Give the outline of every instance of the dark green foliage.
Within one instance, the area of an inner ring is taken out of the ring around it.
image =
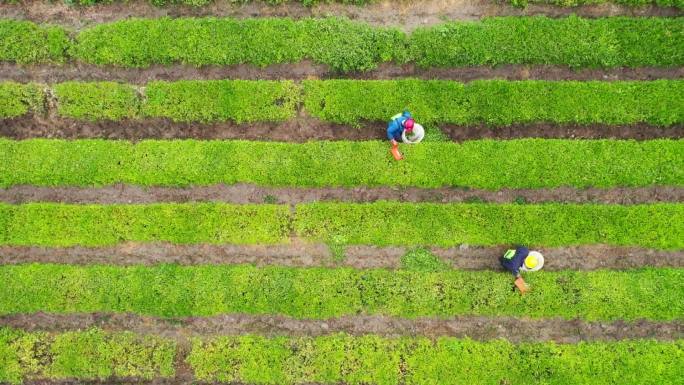
[[[447,270],[451,267],[439,257],[428,250],[423,248],[416,248],[406,253],[401,259],[401,263],[402,269],[413,271],[421,271],[426,272]]]
[[[575,67],[632,67],[647,66],[676,67],[684,64],[684,18],[625,18],[584,19],[572,16],[567,18],[525,17],[488,18],[482,21],[449,23],[420,29],[409,35],[394,29],[380,28],[337,18],[295,20],[284,18],[243,19],[190,18],[132,19],[97,25],[83,30],[76,37],[76,41],[69,43],[63,30],[51,27],[45,30],[28,22],[3,21],[0,29],[0,60],[29,63],[66,61],[65,48],[70,45],[69,57],[88,63],[129,67],[147,67],[154,64],[184,63],[197,66],[212,65],[224,66],[244,63],[264,66],[280,63],[295,63],[306,59],[330,66],[333,70],[342,72],[365,71],[373,69],[383,62],[405,63],[411,61],[423,67],[452,67],[509,64],[551,64]]]
[[[234,205],[214,203],[181,204],[121,205],[65,205],[45,203],[36,203],[18,206],[0,205],[0,223],[3,224],[0,243],[19,245],[45,245],[58,246],[81,245],[90,246],[111,245],[126,241],[166,241],[180,244],[203,243],[269,244],[286,242],[289,228],[289,212],[287,206],[261,205]]]
[[[258,121],[281,121],[294,118],[296,108],[300,99],[300,89],[291,81],[210,80],[204,81],[154,82],[148,84],[145,89],[146,98],[143,107],[143,115],[150,117],[163,117],[170,118],[175,121],[192,121],[207,122],[232,120],[238,123],[246,123]]]
[[[592,187],[684,186],[684,140],[621,141],[611,140],[554,140],[534,139],[512,140],[478,140],[461,143],[423,143],[418,146],[401,146],[407,161],[394,162],[386,142],[338,142],[284,143],[236,141],[174,141],[152,140],[133,143],[121,141],[89,140],[46,140],[40,139],[17,141],[0,139],[0,187],[25,184],[48,186],[70,185],[79,186],[108,185],[122,183],[149,186],[176,186],[247,183],[269,186],[299,186],[308,187],[331,186],[410,186],[430,188],[445,186],[456,186],[491,189],[512,188]]]
[[[74,265],[25,264],[0,266],[0,314],[29,313],[40,311],[52,313],[128,312],[165,317],[206,316],[231,313],[262,314],[279,314],[300,318],[324,319],[346,315],[377,314],[411,318],[428,316],[447,317],[461,315],[579,318],[589,320],[634,320],[642,318],[656,320],[682,320],[684,316],[684,302],[680,300],[684,285],[684,269],[645,269],[628,271],[548,272],[525,275],[532,290],[527,296],[521,296],[513,290],[513,276],[506,272],[449,270],[437,272],[418,272],[402,270],[327,268],[256,267],[248,265],[215,265],[185,266],[171,265],[122,267],[98,265],[79,266]]]
[[[247,63],[262,66],[279,63],[292,63],[307,59],[326,64],[339,71],[359,71],[373,69],[381,62],[402,59],[406,36],[397,30],[376,28],[342,19],[304,19],[300,21],[282,18],[243,19],[245,20],[206,18],[198,19],[182,18],[176,19],[162,18],[158,19],[133,19],[98,25],[83,31],[79,34],[73,52],[74,57],[85,62],[103,65],[109,64],[127,67],[145,67],[156,64],[184,63],[198,66],[207,65],[229,65]]]
[[[661,66],[679,66],[684,60],[684,18],[634,18],[620,17],[597,19],[585,19],[574,16],[557,19],[541,17],[506,17],[485,19],[480,22],[457,22],[418,29],[411,34],[411,50],[417,64],[423,67],[447,67],[512,64],[538,64],[567,65],[574,68]]]
[[[13,62],[24,64],[55,63],[63,63],[66,59],[66,51],[71,43],[64,28],[49,26],[40,26],[28,21],[24,21],[5,19],[0,19],[0,61]]]
[[[207,341],[196,340],[188,359],[198,379],[208,382],[293,385],[309,383],[330,384],[422,385],[505,384],[534,384],[557,385],[580,384],[594,385],[619,383],[625,385],[678,383],[684,368],[684,341],[661,342],[650,340],[607,342],[581,342],[577,344],[560,344],[545,342],[513,344],[504,340],[477,342],[468,339],[440,338],[433,340],[425,338],[384,338],[373,335],[356,337],[342,334],[328,336],[291,338],[280,337],[268,338],[257,336],[218,337]]]
[[[43,89],[38,84],[22,84],[11,82],[0,82],[0,119],[18,117],[26,114],[30,112],[43,112],[44,109],[45,97]]]
[[[55,85],[54,90],[58,103],[58,113],[62,116],[77,119],[94,121],[99,120],[117,120],[134,118],[138,116],[140,111],[140,102],[135,88],[130,85],[111,82],[94,82],[90,83],[80,82],[67,82]]]
[[[644,122],[656,125],[670,125],[684,122],[684,80],[664,80],[648,82],[634,82],[516,81],[490,80],[476,81],[465,84],[451,81],[400,80],[380,81],[340,80],[304,81],[305,107],[309,113],[319,118],[339,123],[358,125],[364,121],[387,121],[389,117],[406,108],[412,112],[418,122],[430,124],[445,123],[469,125],[482,123],[495,126],[537,122],[592,124],[628,124]]]
[[[159,377],[169,378],[175,375],[174,361],[176,346],[173,341],[151,336],[138,336],[129,332],[108,334],[98,329],[63,333],[55,335],[37,332],[30,333],[0,327],[0,381],[19,385],[23,379],[32,378],[60,379],[105,380],[112,376],[123,378],[127,377],[148,380]]]
[[[563,246],[589,244],[602,244],[649,247],[663,249],[684,249],[684,205],[676,204],[633,205],[557,204],[529,205],[505,204],[441,204],[425,203],[415,204],[395,202],[378,202],[367,204],[315,203],[298,205],[294,224],[297,234],[308,239],[327,240],[340,236],[349,244],[367,244],[383,246],[399,245],[408,246],[422,245],[447,247],[462,244],[484,245],[521,244],[544,246]],[[389,236],[407,233],[411,236]]]

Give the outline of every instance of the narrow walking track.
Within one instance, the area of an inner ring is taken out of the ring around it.
[[[1,264],[50,263],[87,265],[98,264],[127,265],[151,265],[163,263],[171,263],[185,265],[214,264],[254,264],[258,266],[322,267],[381,268],[397,269],[402,267],[401,258],[413,248],[407,247],[383,247],[355,245],[345,247],[343,260],[336,261],[328,245],[320,243],[311,243],[294,238],[289,245],[213,245],[209,244],[187,245],[178,245],[167,243],[138,243],[130,242],[108,247],[76,247],[53,248],[33,246],[0,246],[0,260]],[[684,268],[684,250],[667,251],[633,247],[619,247],[603,245],[587,245],[583,246],[552,248],[534,248],[544,253],[546,261],[544,269],[550,271],[565,270],[628,269],[648,267]],[[509,246],[482,247],[463,245],[455,248],[430,248],[432,252],[454,268],[472,270],[501,270],[498,259]]]
[[[111,186],[101,187],[44,187],[24,185],[0,189],[0,202],[15,204],[34,202],[53,202],[77,204],[142,204],[162,202],[190,202],[213,201],[239,204],[262,203],[296,204],[323,201],[358,202],[373,202],[379,200],[389,200],[405,202],[424,202],[447,203],[472,202],[507,203],[531,203],[554,202],[620,204],[624,205],[663,202],[684,202],[684,187],[653,186],[637,188],[626,187],[605,189],[595,188],[580,189],[568,187],[541,189],[504,189],[496,191],[447,187],[433,189],[405,187],[333,187],[311,188],[285,187],[266,187],[250,184],[196,186],[183,188],[167,187],[143,187],[121,184]]]
[[[495,67],[421,68],[413,64],[399,65],[391,63],[381,63],[377,69],[366,72],[340,74],[330,70],[328,66],[306,60],[296,63],[271,65],[263,68],[247,64],[228,66],[210,66],[198,67],[176,64],[166,66],[162,65],[154,65],[148,68],[126,68],[75,63],[63,66],[39,65],[24,66],[11,63],[0,63],[0,79],[23,82],[57,83],[67,81],[119,81],[142,85],[154,80],[202,80],[225,79],[264,80],[301,80],[314,78],[325,79],[339,78],[356,79],[392,79],[408,77],[414,78],[452,80],[466,82],[483,79],[532,80],[622,81],[631,80],[677,79],[684,78],[684,67],[670,68],[654,67],[602,69],[572,69],[568,67],[547,65],[504,65]]]
[[[60,2],[52,2],[45,0],[25,0],[20,3],[0,3],[0,13],[5,17],[66,25],[74,29],[79,29],[89,25],[134,17],[161,17],[204,16],[245,18],[262,17],[312,17],[341,16],[379,26],[393,26],[409,31],[419,27],[435,25],[448,20],[476,20],[484,17],[501,16],[520,16],[543,15],[554,17],[560,17],[575,14],[585,17],[628,16],[648,16],[669,17],[681,15],[682,11],[678,9],[652,6],[630,7],[610,3],[575,7],[561,7],[543,4],[530,4],[524,9],[514,7],[506,3],[498,3],[492,0],[425,0],[409,2],[394,0],[381,0],[374,4],[357,7],[334,2],[321,4],[311,7],[305,7],[299,1],[285,2],[280,5],[272,6],[260,1],[253,1],[237,6],[228,1],[216,1],[207,6],[197,7],[170,5],[163,7],[155,7],[145,0],[121,1],[84,7],[72,7]]]
[[[560,343],[576,343],[582,341],[613,341],[644,338],[668,341],[684,338],[684,322],[658,322],[642,320],[631,323],[622,321],[608,322],[587,322],[579,320],[551,319],[532,319],[508,317],[494,317],[466,316],[444,319],[430,318],[405,319],[383,316],[351,316],[325,320],[301,320],[282,316],[233,314],[220,316],[164,319],[128,314],[81,314],[65,315],[38,313],[37,314],[0,316],[0,325],[31,331],[61,332],[96,327],[112,332],[125,331],[174,339],[184,346],[188,338],[227,335],[258,334],[268,336],[320,336],[342,332],[354,335],[374,334],[386,337],[419,336],[431,338],[447,337],[469,338],[482,341],[503,338],[515,343],[528,341],[535,342],[552,341]]]
[[[159,139],[199,139],[203,140],[222,139],[294,142],[300,143],[315,140],[386,140],[386,122],[365,122],[358,128],[319,120],[309,116],[300,109],[298,117],[282,122],[260,122],[248,124],[236,124],[232,122],[206,123],[185,123],[156,118],[149,119],[95,122],[39,115],[0,120],[0,137],[15,139],[47,138],[76,139],[85,139],[94,138],[128,140]],[[626,139],[645,140],[667,138],[677,139],[684,138],[684,125],[680,124],[667,127],[662,127],[645,124],[622,125],[530,123],[513,125],[504,127],[493,127],[482,124],[473,126],[443,125],[439,127],[449,140],[460,141],[488,138],[499,139],[540,138],[575,139]]]

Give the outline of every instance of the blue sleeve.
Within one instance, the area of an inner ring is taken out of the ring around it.
[[[388,124],[387,131],[387,136],[388,140],[393,140],[395,136],[397,129],[397,123],[395,119]]]
[[[412,118],[412,116],[410,112],[407,109],[403,111],[403,117],[408,118]]]

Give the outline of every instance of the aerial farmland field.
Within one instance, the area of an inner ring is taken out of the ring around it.
[[[0,385],[135,384],[356,385],[684,385],[684,0],[103,0],[0,0]]]

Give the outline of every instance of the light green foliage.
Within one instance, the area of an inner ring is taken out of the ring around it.
[[[554,204],[532,205],[504,204],[450,204],[378,202],[370,204],[342,203],[314,203],[296,205],[296,214],[290,214],[286,205],[234,205],[217,203],[128,205],[72,205],[48,203],[32,203],[21,205],[0,204],[0,221],[3,231],[0,235],[0,244],[13,245],[65,246],[80,245],[90,246],[111,245],[126,241],[150,242],[165,241],[181,244],[211,243],[216,244],[287,243],[290,229],[294,228],[297,236],[330,243],[358,244],[414,246],[431,245],[447,247],[465,243],[477,245],[526,244],[542,246],[562,246],[596,244],[639,246],[661,249],[675,249],[684,247],[684,205],[672,203],[637,205]],[[387,234],[401,234],[410,228],[411,237],[392,237]]]
[[[23,21],[7,19],[0,19],[0,61],[13,62],[21,64],[62,63],[66,60],[66,51],[71,43],[65,30],[60,27],[48,26],[40,26],[28,21]]]
[[[248,265],[217,265],[185,266],[171,265],[122,267],[98,265],[77,266],[73,265],[27,264],[0,266],[0,314],[29,313],[40,311],[52,313],[128,312],[162,317],[209,316],[231,313],[262,314],[280,314],[298,318],[324,319],[346,315],[375,314],[410,318],[431,316],[446,317],[459,315],[579,318],[589,320],[643,319],[662,320],[684,320],[684,302],[679,300],[684,289],[684,269],[644,269],[628,271],[548,272],[541,274],[528,274],[525,278],[533,289],[528,295],[520,296],[513,291],[513,277],[506,272],[448,270],[436,272],[419,272],[403,270],[332,268],[297,268],[273,266],[261,268]]]
[[[506,384],[542,384],[555,385],[580,384],[608,384],[620,377],[620,384],[629,385],[676,383],[681,376],[684,363],[684,341],[659,342],[652,340],[608,342],[582,342],[577,344],[535,343],[524,343],[516,345],[504,340],[494,340],[485,342],[443,337],[434,341],[424,338],[384,338],[372,335],[356,337],[342,334],[328,336],[291,338],[268,338],[255,336],[219,337],[207,341],[195,340],[188,360],[199,380],[244,383],[292,385],[306,383],[339,384],[417,385]]]
[[[174,361],[176,346],[173,341],[151,336],[137,336],[132,333],[106,333],[98,329],[92,329],[85,331],[70,332],[50,336],[45,333],[29,333],[0,327],[0,381],[12,384],[19,384],[28,377],[36,378],[59,379],[105,380],[112,376],[142,379],[150,379],[158,377],[169,378],[175,374]]]
[[[156,64],[184,63],[198,66],[207,65],[229,65],[247,63],[262,66],[280,63],[291,63],[309,59],[343,72],[374,69],[379,63],[403,57],[402,49],[405,45],[406,35],[394,29],[373,28],[368,25],[335,18],[294,20],[285,18],[231,19],[203,18],[199,19],[183,18],[174,19],[162,18],[158,19],[133,19],[98,25],[80,32],[72,52],[75,58],[93,64],[109,64],[127,67],[145,67]]]
[[[381,246],[400,245],[408,246],[429,245],[448,247],[463,244],[483,245],[522,244],[550,246],[563,246],[589,244],[602,244],[649,247],[663,249],[675,249],[684,248],[684,205],[676,204],[631,205],[561,204],[552,203],[539,205],[495,204],[450,204],[387,202],[377,202],[365,204],[333,203],[315,203],[298,205],[294,225],[297,234],[310,239],[325,240],[340,236],[350,244],[369,244]],[[391,236],[409,231],[410,237]]]
[[[216,203],[129,205],[66,205],[46,203],[36,203],[17,206],[0,204],[0,223],[3,231],[0,235],[0,243],[16,245],[39,245],[64,246],[77,245],[94,246],[111,245],[126,241],[138,241],[142,242],[165,241],[181,244],[203,243],[266,244],[287,242],[289,227],[289,212],[287,206],[263,205],[235,205]]]
[[[92,121],[101,120],[118,120],[134,118],[139,116],[140,104],[137,92],[133,86],[112,82],[68,82],[55,85],[54,89],[58,104],[58,112],[61,116]]]
[[[684,18],[637,18],[619,17],[596,19],[585,19],[574,16],[556,19],[538,16],[534,17],[504,17],[490,18],[477,22],[456,22],[418,29],[411,35],[411,50],[417,64],[423,67],[446,67],[512,64],[536,64],[567,65],[574,68],[661,66],[678,66],[684,61]]]
[[[439,257],[428,250],[423,248],[416,248],[406,253],[401,259],[401,265],[402,269],[413,271],[424,271],[424,272],[448,270],[451,267]]]
[[[591,124],[630,124],[642,122],[665,126],[684,122],[684,80],[664,80],[648,82],[631,82],[519,81],[487,80],[476,81],[465,84],[451,81],[400,80],[380,81],[338,80],[318,81],[304,81],[306,111],[323,120],[346,124],[358,125],[365,121],[385,121],[398,111],[408,108],[419,122],[428,124],[443,123],[463,125],[484,124],[495,126],[541,122]]]
[[[303,89],[291,81],[258,81],[228,80],[153,82],[146,86],[142,102],[133,86],[109,82],[71,82],[54,85],[59,114],[71,118],[93,120],[119,120],[127,118],[162,117],[184,122],[211,122],[232,120],[238,123],[249,123],[259,121],[283,121],[294,118],[302,100],[308,113],[322,120],[358,126],[367,121],[386,121],[398,111],[408,108],[420,123],[428,126],[429,141],[440,141],[439,124],[507,126],[513,124],[548,122],[560,124],[626,124],[647,123],[658,126],[667,126],[684,123],[684,80],[668,80],[629,82],[520,81],[486,80],[468,82],[410,80],[370,81],[352,80],[304,81]],[[33,94],[42,95],[35,85],[21,85],[14,83],[0,83],[0,91],[8,94],[6,114],[18,114],[27,110],[29,105],[40,105]]]
[[[207,122],[232,120],[238,123],[248,123],[258,121],[281,121],[294,118],[296,108],[300,100],[300,89],[291,81],[278,81],[213,80],[205,81],[152,82],[147,85],[145,90],[146,98],[143,109],[144,115],[150,117],[166,117],[176,121],[192,121]]]
[[[64,117],[93,121],[104,120],[140,119],[144,117],[157,118],[170,118],[175,121],[192,122],[208,122],[233,120],[238,123],[249,123],[259,121],[281,121],[294,118],[301,96],[301,89],[291,81],[265,81],[218,80],[204,81],[152,82],[145,87],[143,97],[133,85],[110,82],[73,82],[59,83],[54,86],[54,91],[57,98],[57,112]],[[0,83],[0,93],[8,93],[7,111],[6,115],[19,113],[27,110],[27,91],[37,88],[33,85],[21,85],[14,83]]]
[[[26,114],[30,112],[43,112],[44,108],[45,98],[44,91],[39,85],[31,83],[27,84],[21,84],[13,82],[0,82],[0,119],[18,117]]]
[[[332,186],[410,186],[430,188],[445,186],[458,186],[496,190],[503,188],[549,188],[562,186],[591,187],[684,186],[684,140],[623,141],[619,140],[555,140],[533,139],[511,140],[477,140],[460,143],[422,143],[417,146],[402,146],[406,162],[393,161],[386,142],[344,142],[277,143],[238,141],[141,141],[136,143],[99,140],[77,140],[71,141],[38,139],[18,141],[0,139],[0,187],[25,184],[48,186],[70,185],[91,186],[124,183],[147,186],[176,186],[247,183],[271,186],[296,186],[309,187]]]

